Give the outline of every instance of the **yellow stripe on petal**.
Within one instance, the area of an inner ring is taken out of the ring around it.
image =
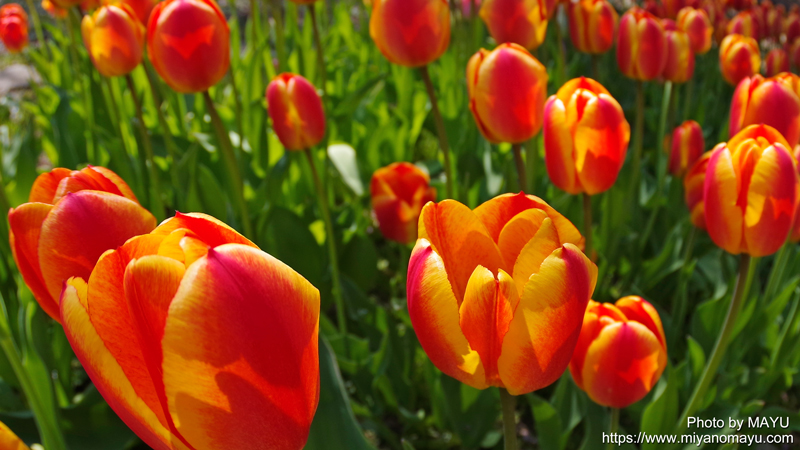
[[[711,238],[720,247],[732,254],[739,254],[742,250],[743,218],[742,211],[737,202],[739,194],[739,181],[736,175],[729,148],[723,147],[714,152],[710,159],[706,172],[704,195],[705,224]]]
[[[514,267],[513,276],[518,292],[521,296],[524,293],[525,287],[532,275],[538,272],[543,262],[548,257],[561,246],[558,233],[551,220],[548,218],[543,221],[541,226],[533,237],[526,244],[521,251]]]

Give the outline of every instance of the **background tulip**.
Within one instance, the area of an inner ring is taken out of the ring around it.
[[[507,194],[490,200],[473,211],[454,200],[426,204],[420,217],[419,239],[412,253],[408,271],[408,309],[414,329],[423,348],[435,366],[447,375],[478,389],[496,386],[507,389],[512,395],[520,395],[546,386],[558,379],[566,367],[579,334],[583,313],[596,284],[597,268],[579,249],[582,239],[577,229],[566,219],[541,200],[532,196]]]
[[[616,408],[624,408],[644,398],[657,382],[667,365],[667,349],[664,331],[658,312],[650,303],[636,295],[620,298],[615,304],[589,302],[578,343],[569,366],[575,384],[586,392],[593,401],[601,405]]]
[[[573,0],[568,3],[566,10],[569,22],[571,41],[578,51],[591,54],[600,54],[610,50],[614,43],[614,39],[619,18],[617,13],[613,6],[606,0]]]
[[[302,76],[289,73],[284,73],[277,76],[268,86],[266,94],[269,115],[272,120],[273,128],[283,145],[289,150],[305,150],[318,144],[325,135],[325,116],[321,99],[312,84]]]
[[[665,80],[677,83],[685,83],[694,75],[695,57],[692,51],[689,37],[687,33],[678,29],[675,23],[670,20],[664,20],[668,24],[665,27],[665,36],[667,43],[667,59],[662,76]]]
[[[157,0],[120,0],[120,3],[127,5],[131,9],[142,24],[146,27],[150,16],[157,3]]]
[[[731,104],[729,130],[730,136],[734,136],[749,125],[760,124],[766,124],[776,129],[789,143],[788,149],[793,149],[800,141],[800,77],[788,73],[766,79],[759,75],[742,79],[735,91]]]
[[[687,33],[691,46],[692,51],[697,55],[705,54],[711,47],[711,42],[713,31],[713,26],[705,10],[688,7],[682,9],[678,14],[677,20],[678,28]]]
[[[66,17],[68,12],[67,10],[62,8],[58,6],[50,0],[42,0],[41,7],[49,14],[54,18],[58,19],[62,19]]]
[[[28,446],[20,439],[16,435],[13,431],[8,428],[4,423],[0,422],[0,449],[7,450],[30,450]]]
[[[779,41],[783,30],[783,24],[784,20],[783,13],[784,9],[772,7],[768,9],[765,14],[766,20],[766,33],[771,37]]]
[[[795,215],[794,222],[792,226],[792,230],[789,238],[792,243],[796,243],[800,242],[800,203],[798,206],[798,210],[795,211]],[[796,146],[793,152],[796,160],[800,157],[800,146]],[[800,164],[798,164],[798,171],[800,171]]]
[[[82,0],[51,0],[57,7],[68,10],[71,8],[80,4]]]
[[[450,13],[447,0],[374,0],[370,21],[370,35],[383,55],[392,63],[409,67],[419,67],[424,66],[436,60],[446,51],[450,41]]]
[[[672,134],[670,148],[668,149],[670,153],[669,170],[672,175],[678,177],[682,176],[701,156],[705,150],[705,142],[702,130],[699,124],[696,121],[688,120],[676,127]]]
[[[142,61],[145,30],[132,10],[127,5],[106,5],[96,10],[93,14],[84,16],[81,27],[84,43],[96,68],[103,76],[112,77],[126,75],[136,68]]]
[[[718,145],[714,150],[707,167],[704,189],[705,220],[708,232],[715,244],[732,254],[744,253],[754,257],[768,256],[778,250],[784,243],[791,229],[798,198],[798,184],[797,163],[789,149],[789,144],[777,130],[766,125],[754,125],[744,129],[725,144]]]
[[[386,238],[405,244],[416,241],[420,213],[424,205],[431,201],[436,201],[436,189],[429,186],[429,175],[415,165],[405,162],[399,162],[377,170],[372,176],[370,189],[372,205],[381,231]]]
[[[720,46],[720,68],[723,76],[730,84],[735,85],[742,79],[759,73],[761,64],[761,60],[760,51],[757,42],[752,38],[736,34],[725,36]]]
[[[507,43],[514,43],[531,50],[538,48],[544,40],[548,22],[547,6],[544,0],[485,0],[481,6],[480,15],[492,36],[498,44]]]
[[[656,17],[666,17],[666,13],[663,5],[660,1],[656,0],[645,0],[642,5],[642,8],[649,13]]]
[[[117,249],[103,254],[89,278],[70,278],[60,301],[66,336],[90,378],[115,412],[141,439],[154,449],[194,449],[198,450],[248,448],[299,450],[304,446],[319,398],[318,337],[319,291],[289,267],[264,252],[223,223],[202,214],[179,215],[163,223],[150,234],[135,237]]]
[[[8,4],[0,8],[0,40],[10,53],[17,53],[23,50],[28,44],[28,17],[24,10],[17,4]]]
[[[746,10],[740,12],[727,23],[727,34],[738,34],[758,40],[760,39],[760,31],[758,28],[758,23],[751,10]]]
[[[593,195],[606,191],[613,185],[624,163],[630,138],[630,127],[619,104],[602,85],[594,80],[582,77],[571,80],[561,87],[556,94],[550,97],[545,105],[544,128],[545,161],[550,178],[557,187],[571,194],[585,193]]]
[[[705,181],[706,171],[712,152],[712,150],[701,155],[699,159],[694,163],[683,178],[685,202],[690,212],[690,218],[693,225],[698,228],[704,230],[706,229],[703,195]]]
[[[768,53],[766,58],[765,73],[767,77],[771,77],[783,72],[788,72],[790,68],[788,53],[783,48],[775,48]]]
[[[627,77],[642,81],[651,80],[661,75],[667,62],[667,43],[663,27],[658,18],[637,7],[633,7],[621,17],[617,39],[617,46],[616,59],[621,72]]]
[[[150,16],[147,29],[147,49],[149,57],[155,69],[166,83],[174,90],[181,93],[193,93],[205,91],[223,78],[228,71],[230,60],[229,28],[225,17],[214,0],[166,0],[157,4]]]
[[[470,109],[483,136],[492,143],[506,142],[515,143],[524,142],[536,135],[541,128],[548,76],[545,67],[524,48],[516,44],[502,44],[492,51],[482,49],[470,59],[467,69],[467,83],[470,100]]]
[[[784,30],[786,35],[786,42],[793,42],[800,37],[800,13],[796,12],[791,12],[787,18],[784,26]]]

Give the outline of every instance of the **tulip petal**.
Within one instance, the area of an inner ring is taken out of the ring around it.
[[[555,96],[551,96],[545,106],[543,130],[544,137],[545,159],[548,175],[555,186],[573,195],[582,192],[578,183],[573,160],[573,140],[567,122],[567,116],[564,103]]]
[[[0,449],[7,450],[30,450],[28,446],[24,444],[24,442],[11,430],[7,427],[4,423],[0,422]]]
[[[29,196],[29,203],[37,202],[50,204],[54,204],[54,198],[60,182],[64,178],[70,176],[71,170],[64,168],[54,168],[53,170],[40,174],[36,179],[31,189]]]
[[[609,189],[615,182],[624,162],[630,136],[630,128],[618,103],[611,97],[605,94],[601,94],[586,104],[582,117],[578,120],[575,130],[574,145],[575,168],[580,184],[588,195],[596,195]]]
[[[160,235],[167,235],[178,229],[184,228],[190,231],[199,239],[212,248],[221,245],[228,243],[234,243],[246,245],[256,248],[258,247],[225,223],[211,216],[200,213],[195,213],[183,214],[179,212],[173,217],[166,220],[160,224],[153,234]]]
[[[521,212],[512,218],[501,231],[498,241],[498,246],[503,257],[506,263],[506,267],[514,267],[523,248],[527,245],[540,229],[544,221],[551,222],[544,210],[532,208]],[[556,232],[556,242],[559,238]],[[560,246],[559,242],[556,246]]]
[[[622,312],[628,320],[632,320],[642,324],[650,330],[657,338],[663,347],[666,348],[666,339],[662,323],[659,315],[654,306],[640,297],[636,296],[627,296],[618,300],[615,304],[616,308]]]
[[[739,254],[742,250],[743,218],[741,208],[737,203],[739,192],[739,181],[734,170],[730,151],[725,146],[715,151],[709,160],[706,172],[703,197],[704,201],[705,225],[713,241],[720,247],[732,254]]]
[[[533,274],[538,273],[543,262],[555,251],[561,247],[557,231],[551,220],[547,217],[543,222],[533,237],[525,245],[521,251],[513,269],[513,276],[517,289],[520,294],[524,293],[526,285]]]

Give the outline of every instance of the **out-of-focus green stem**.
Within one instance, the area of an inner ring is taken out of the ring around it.
[[[103,76],[108,92],[108,99],[110,104],[108,109],[120,139],[120,144],[123,151],[123,155],[119,154],[118,150],[110,150],[117,159],[119,173],[127,183],[132,183],[134,178],[129,159],[131,152],[127,145],[127,141],[124,135],[122,125],[122,115],[116,95],[109,78]]]
[[[150,178],[151,185],[150,196],[152,200],[151,211],[159,221],[163,220],[166,216],[165,206],[161,197],[162,193],[158,171],[154,158],[154,153],[152,144],[144,119],[142,105],[137,92],[135,84],[130,74],[126,74],[125,78],[127,85],[134,103],[137,120],[137,124],[142,142],[142,146],[146,157],[146,163]]]
[[[510,394],[506,389],[500,388],[500,394],[503,420],[504,440],[504,450],[518,450],[516,423],[516,397]]]
[[[527,142],[525,151],[526,161],[526,171],[528,184],[527,185],[527,189],[522,189],[531,194],[535,194],[536,190],[536,172],[539,162],[539,146],[541,135],[535,137]]]
[[[183,195],[178,195],[181,191],[180,181],[177,164],[179,151],[176,145],[170,128],[165,116],[162,108],[164,103],[156,85],[152,74],[145,65],[144,70],[147,76],[148,82],[155,106],[160,127],[164,137],[165,145],[169,158],[170,176],[175,192],[175,205],[180,211],[183,207],[184,201]]]
[[[450,157],[450,150],[443,118],[439,109],[434,87],[427,66],[421,66],[420,72],[424,81],[432,107],[432,111],[437,132],[439,138],[440,146],[444,156],[447,196],[451,199],[455,199],[454,183]]]
[[[280,73],[284,71],[287,63],[286,59],[285,38],[282,10],[280,0],[272,0],[272,12],[275,25],[275,37],[277,57],[277,63],[275,66],[276,72]]]
[[[235,75],[233,71],[230,72],[230,77],[234,100],[235,108],[235,118],[240,140],[239,143],[239,148],[242,149],[244,144],[245,137],[244,133],[243,108]]]
[[[666,160],[667,156],[661,147],[666,134],[667,120],[669,113],[671,102],[673,85],[671,81],[667,81],[664,86],[664,90],[657,137],[656,148],[657,174],[657,188],[654,194],[656,201],[641,238],[640,245],[640,250],[644,249],[654,226],[662,203],[660,199],[664,186],[667,168]]]
[[[620,412],[619,408],[610,408],[610,416],[609,431],[609,435],[612,436],[618,431],[619,427]],[[614,442],[610,442],[607,446],[607,450],[612,450],[616,448],[616,444]]]
[[[686,85],[686,93],[684,103],[683,120],[689,120],[691,116],[692,111],[693,99],[693,95],[695,83],[695,78],[693,75],[688,81]]]
[[[683,323],[685,319],[687,306],[688,296],[686,291],[688,282],[691,274],[687,271],[686,267],[690,264],[692,257],[693,250],[698,230],[694,225],[690,224],[690,231],[684,247],[684,255],[683,262],[679,274],[679,280],[676,295],[676,299],[673,303],[673,333],[670,334],[673,336],[673,341],[680,339],[680,335],[683,328]]]
[[[33,0],[26,0],[28,8],[28,12],[31,17],[38,42],[43,49],[42,51],[47,61],[51,61],[52,59],[49,48],[46,42],[39,14]]]
[[[775,373],[777,368],[778,360],[782,352],[786,338],[792,326],[797,319],[799,309],[798,305],[800,302],[800,296],[796,296],[785,321],[782,327],[777,341],[772,351],[770,359],[770,369],[767,373]]]
[[[592,225],[593,225],[591,196],[584,192],[582,195],[583,205],[585,245],[585,249],[584,253],[594,262],[597,260],[593,254],[593,240]]]
[[[527,188],[527,182],[525,162],[522,156],[522,145],[518,143],[512,145],[512,149],[516,167],[520,189],[523,193]]]
[[[94,128],[95,126],[91,95],[91,72],[85,73],[79,69],[81,64],[78,43],[75,36],[75,24],[77,20],[77,29],[80,30],[80,11],[79,6],[76,6],[69,11],[66,20],[70,37],[70,44],[73,61],[73,66],[76,70],[80,83],[87,123],[84,131],[84,135],[86,142],[86,151],[90,162],[94,162],[95,156]]]
[[[566,68],[566,53],[563,40],[563,31],[561,27],[560,23],[557,18],[558,14],[557,10],[553,17],[553,21],[556,25],[556,31],[558,51],[558,72],[560,77],[560,81],[559,86],[567,81]],[[558,4],[556,7],[558,8]]]
[[[774,263],[772,268],[764,291],[764,295],[763,299],[768,303],[772,302],[783,280],[783,276],[791,249],[795,244],[787,241],[780,250],[775,258]]]
[[[636,117],[634,126],[633,145],[633,151],[631,184],[630,191],[634,209],[638,209],[639,197],[639,191],[640,171],[642,155],[644,124],[644,110],[645,104],[643,82],[637,79],[636,86]]]
[[[317,51],[317,69],[322,91],[325,97],[327,97],[327,72],[325,64],[324,48],[322,43],[315,7],[316,3],[307,5],[308,11],[311,19],[313,30],[313,34]]]

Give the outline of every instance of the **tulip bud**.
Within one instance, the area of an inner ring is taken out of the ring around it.
[[[0,422],[0,449],[7,450],[30,450],[28,446],[12,431],[7,427],[4,423]]]
[[[783,72],[787,72],[790,70],[789,63],[789,58],[786,50],[779,48],[775,48],[767,54],[765,71],[766,77],[773,77]]]
[[[146,27],[148,24],[149,18],[158,0],[120,0],[120,3],[128,6],[133,11],[140,22]]]
[[[727,34],[738,34],[758,40],[760,35],[759,32],[757,20],[751,10],[746,10],[740,12],[729,21],[727,25]]]
[[[373,209],[381,231],[386,238],[405,244],[416,241],[419,216],[424,205],[431,201],[436,201],[436,189],[429,186],[429,175],[413,164],[405,162],[399,162],[377,170],[372,177],[370,189]]]
[[[261,250],[226,225],[204,214],[179,215],[164,222],[149,234],[140,235],[103,254],[88,278],[71,277],[65,284],[60,304],[66,337],[96,388],[122,420],[150,447],[156,449],[246,449],[259,448],[299,450],[305,445],[319,398],[319,368],[318,337],[320,302],[319,291],[295,271]]]
[[[18,16],[27,22],[29,18],[25,10],[19,4],[13,3],[9,3],[0,7],[0,18],[11,16]]]
[[[755,39],[736,34],[725,36],[720,46],[720,68],[723,76],[729,84],[735,85],[739,83],[743,78],[752,76],[759,73],[761,64],[760,50]]]
[[[374,0],[369,28],[370,35],[383,55],[392,63],[408,67],[419,67],[424,66],[436,60],[447,50],[450,40],[450,13],[447,0]]]
[[[98,9],[91,15],[84,16],[81,27],[84,42],[93,63],[101,75],[108,77],[123,76],[131,72],[140,64],[143,55],[144,37],[145,30],[134,13],[127,5],[107,5]]]
[[[748,126],[756,124],[766,124],[776,129],[787,141],[791,150],[800,142],[800,76],[785,73],[774,77],[766,79],[759,75],[742,79],[734,93],[730,110],[729,135],[732,137]]]
[[[467,69],[467,85],[470,98],[470,109],[483,136],[492,143],[506,142],[515,143],[525,142],[537,134],[541,128],[548,76],[545,67],[524,48],[516,44],[502,44],[490,52],[483,48],[470,59]]]
[[[684,177],[683,181],[685,194],[685,201],[690,213],[690,218],[693,225],[698,228],[704,230],[706,229],[703,197],[705,181],[706,171],[712,152],[710,151],[702,154],[698,160],[694,163]]]
[[[703,153],[705,149],[705,143],[702,130],[696,121],[689,120],[684,122],[674,129],[671,139],[670,150],[669,170],[672,175],[678,177],[682,176],[695,162]]]
[[[795,11],[789,15],[786,21],[785,26],[786,42],[794,42],[798,38],[800,38],[800,12]]]
[[[719,145],[714,149],[707,168],[704,189],[705,220],[708,232],[714,243],[731,254],[745,253],[755,257],[767,256],[777,251],[785,242],[791,229],[798,204],[798,182],[797,163],[786,140],[776,129],[764,124],[747,127],[727,142]]]
[[[44,311],[54,319],[61,322],[57,303],[64,283],[71,276],[88,277],[96,261],[106,250],[116,248],[133,236],[150,232],[156,225],[155,218],[139,204],[127,184],[113,172],[104,168],[91,166],[79,171],[58,168],[39,176],[34,183],[27,203],[10,210],[8,217],[10,228],[10,242],[14,259],[25,282]]]
[[[656,384],[667,365],[667,347],[663,326],[657,311],[650,303],[637,296],[628,296],[620,299],[614,304],[590,301],[586,311],[579,339],[569,366],[572,377],[578,387],[585,391],[595,403],[615,408],[624,408],[644,398]]]
[[[612,187],[624,163],[630,137],[630,127],[619,104],[602,85],[594,80],[582,77],[568,81],[546,102],[544,117],[544,136],[545,158],[548,173],[554,185],[571,194],[585,193],[593,195],[603,192]]]
[[[283,73],[274,78],[267,88],[266,95],[269,115],[272,120],[273,128],[285,148],[289,150],[305,150],[318,144],[324,138],[326,121],[321,99],[312,84],[302,76],[289,73]]]
[[[620,22],[617,40],[617,51],[616,56],[618,65],[623,74],[630,78],[643,81],[651,80],[661,75],[667,62],[667,43],[663,27],[656,17],[637,7],[633,7],[624,14]]]
[[[498,44],[509,43],[514,43],[533,51],[540,46],[544,40],[548,23],[547,6],[543,0],[485,0],[480,11],[480,15],[492,36]]]
[[[691,48],[691,44],[687,33],[678,29],[674,21],[666,19],[665,33],[665,37],[667,42],[667,62],[662,73],[662,77],[666,80],[676,83],[686,83],[693,75],[695,64],[695,58]]]
[[[664,16],[657,16],[661,18],[666,18],[670,19],[675,20],[680,10],[687,6],[688,1],[684,0],[662,0],[664,11]]]
[[[607,0],[574,0],[567,4],[571,41],[578,51],[591,54],[601,54],[607,52],[613,46],[619,17],[612,5]]]
[[[26,12],[18,4],[8,4],[0,8],[0,40],[10,53],[17,53],[22,51],[28,44],[28,17]]]
[[[66,18],[67,14],[67,10],[55,5],[52,1],[48,0],[42,0],[41,4],[43,9],[52,17],[58,19],[62,19]]]
[[[711,40],[713,32],[713,27],[705,10],[687,7],[680,11],[677,18],[678,28],[682,30],[688,34],[692,51],[697,55],[705,54],[711,47]]]
[[[214,0],[165,0],[156,5],[150,16],[147,29],[147,49],[149,57],[155,69],[166,83],[174,90],[181,93],[195,93],[205,91],[220,81],[228,71],[230,59],[229,28],[225,17]]]

